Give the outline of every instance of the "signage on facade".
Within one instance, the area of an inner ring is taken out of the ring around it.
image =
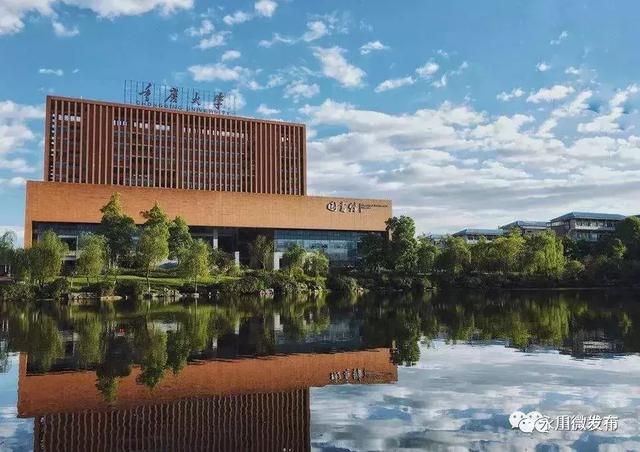
[[[142,81],[126,80],[124,84],[124,102],[128,104],[192,112],[200,112],[224,115],[235,114],[235,97],[231,94],[220,92],[214,92],[193,88],[188,88],[171,85],[158,84],[150,81]]]
[[[364,210],[368,210],[374,208],[387,208],[388,205],[363,203],[354,201],[340,201],[332,200],[326,204],[326,209],[332,212],[343,213],[362,213]]]

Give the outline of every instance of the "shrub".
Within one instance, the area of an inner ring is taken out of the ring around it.
[[[331,274],[327,280],[327,286],[330,290],[341,293],[353,293],[357,292],[359,288],[358,283],[356,279],[352,277],[344,275]]]
[[[131,281],[124,280],[118,282],[115,286],[114,292],[118,295],[124,297],[129,297],[135,299],[141,298],[146,291],[146,285],[140,281],[131,280]]]
[[[105,297],[114,295],[116,287],[116,285],[113,281],[107,280],[109,281],[103,281],[87,285],[81,290],[84,292],[92,293],[98,297]]]
[[[36,297],[43,299],[53,299],[58,300],[62,298],[71,291],[71,285],[67,279],[63,278],[58,278],[52,282],[45,284],[36,291]]]
[[[35,291],[33,286],[26,284],[15,283],[11,284],[0,286],[0,299],[2,299],[13,302],[20,302],[27,301],[35,299]]]

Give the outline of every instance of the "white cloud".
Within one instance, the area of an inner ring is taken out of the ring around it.
[[[306,42],[311,42],[321,38],[329,34],[329,30],[325,23],[321,21],[313,21],[307,23],[308,30],[303,34],[301,39]]]
[[[226,103],[227,103],[226,108],[233,111],[234,113],[238,111],[243,109],[246,105],[246,100],[242,93],[236,88],[235,88],[228,92]]]
[[[574,88],[570,86],[562,85],[555,85],[548,88],[542,88],[538,91],[529,95],[527,99],[527,102],[535,103],[557,101],[563,99],[569,95],[574,92]]]
[[[226,24],[230,26],[243,23],[251,19],[251,15],[242,11],[237,11],[232,14],[224,16],[223,21]]]
[[[34,141],[37,137],[29,126],[30,121],[41,120],[44,116],[44,107],[17,104],[11,101],[0,101],[0,169],[8,171],[12,173],[30,173],[35,171],[35,167],[22,157],[12,157],[12,153],[25,153],[25,146]],[[23,179],[14,177],[3,181],[4,185],[14,186],[18,186],[22,184]]]
[[[343,87],[357,87],[362,85],[366,73],[361,69],[347,62],[344,56],[345,50],[337,46],[330,48],[313,47],[314,56],[321,62],[323,74],[328,77],[337,80]]]
[[[416,72],[419,76],[424,77],[429,77],[435,74],[439,69],[440,68],[438,64],[432,61],[429,61],[422,66],[421,66],[416,69]]]
[[[568,32],[566,31],[562,31],[559,36],[555,39],[551,40],[550,43],[552,45],[558,45],[569,36]]]
[[[214,81],[218,80],[223,81],[234,81],[239,80],[251,74],[250,71],[246,68],[240,66],[230,67],[222,63],[213,63],[215,64],[196,65],[190,66],[188,69],[195,81]]]
[[[194,0],[127,0],[123,1],[113,0],[2,0],[0,4],[0,35],[18,33],[25,27],[24,19],[29,13],[34,13],[49,17],[55,17],[54,8],[63,4],[94,12],[97,16],[110,19],[120,16],[130,16],[143,14],[153,11],[158,11],[164,15],[168,15],[178,10],[192,9]]]
[[[28,164],[26,160],[22,158],[10,159],[5,159],[4,157],[0,157],[0,169],[4,169],[9,170],[14,173],[31,173],[37,170],[36,168],[29,164]]]
[[[506,93],[508,92],[502,92],[496,96],[498,100],[500,100],[504,102],[509,101],[515,98],[518,98],[524,95],[526,93],[520,88],[516,88],[511,91],[512,92]]]
[[[221,58],[221,61],[228,61],[237,59],[241,57],[241,52],[240,52],[236,50],[229,50],[225,51]]]
[[[59,37],[73,37],[79,35],[79,30],[77,26],[67,27],[59,21],[53,20],[52,25],[55,35]]]
[[[622,130],[618,121],[624,114],[624,103],[633,95],[639,92],[640,88],[634,84],[617,91],[611,98],[609,102],[610,113],[597,116],[592,121],[579,124],[577,130],[582,133],[617,133]]]
[[[581,74],[581,70],[572,66],[571,66],[564,70],[564,72],[568,75],[573,75],[577,76]]]
[[[375,92],[379,93],[382,92],[399,88],[405,86],[411,85],[415,83],[415,79],[410,76],[402,78],[386,80],[382,82],[375,88]]]
[[[267,40],[261,40],[258,45],[262,47],[268,48],[278,43],[291,44],[295,43],[297,41],[293,38],[288,37],[278,34],[280,33],[275,33],[272,38],[273,39]]]
[[[270,116],[281,113],[280,112],[280,110],[273,108],[268,107],[266,104],[263,103],[259,105],[259,106],[256,110],[257,113],[264,116]]]
[[[368,54],[374,51],[388,50],[390,48],[388,46],[384,45],[381,41],[377,40],[376,41],[372,41],[368,42],[360,47],[360,52],[363,56],[364,55]]]
[[[200,38],[197,47],[202,50],[208,49],[225,45],[226,43],[226,38],[230,32],[226,31],[215,32],[215,27],[209,19],[203,19],[198,27],[193,26],[186,29],[185,32],[188,36]]]
[[[300,100],[304,98],[310,98],[316,96],[320,91],[320,87],[316,84],[308,84],[302,81],[294,81],[286,86],[284,90],[284,98],[292,98],[296,104]]]
[[[257,14],[264,17],[272,17],[276,10],[278,6],[276,2],[272,0],[260,0],[255,2],[254,7]]]
[[[432,84],[435,88],[443,88],[447,86],[448,82],[448,78],[447,74],[443,74],[440,78],[440,79],[434,81]]]
[[[545,62],[543,62],[545,61],[541,62],[536,65],[536,69],[540,72],[545,72],[551,69],[551,66]]]
[[[64,71],[61,69],[44,68],[40,68],[38,71],[39,74],[48,75],[54,75],[60,77],[64,75]]]
[[[27,180],[22,177],[12,177],[14,178],[6,179],[0,179],[0,185],[6,185],[12,187],[20,187],[25,185]]]

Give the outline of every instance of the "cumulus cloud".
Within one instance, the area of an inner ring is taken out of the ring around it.
[[[259,42],[258,46],[268,48],[278,43],[291,44],[296,43],[296,39],[284,36],[276,32],[270,40],[265,39],[260,41]]]
[[[120,16],[128,16],[144,14],[155,10],[164,15],[168,15],[178,10],[190,9],[193,5],[193,0],[143,0],[129,1],[107,0],[12,0],[0,2],[0,35],[20,32],[24,27],[24,19],[30,12],[50,17],[55,17],[55,8],[64,4],[82,9],[90,10],[100,17],[107,18],[114,18]]]
[[[439,70],[440,66],[436,63],[432,61],[429,61],[422,66],[421,66],[416,69],[416,73],[421,77],[430,77],[432,76]]]
[[[564,70],[564,72],[568,75],[573,75],[577,76],[581,74],[581,72],[579,69],[572,66],[571,66]]]
[[[188,36],[199,38],[199,41],[197,47],[202,50],[206,50],[212,48],[222,46],[226,44],[226,38],[230,32],[226,31],[222,31],[216,32],[214,24],[208,19],[203,19],[199,25],[190,27],[185,30],[185,32]]]
[[[622,130],[618,121],[624,114],[624,103],[632,96],[638,93],[640,89],[637,85],[633,84],[623,89],[617,91],[611,98],[609,102],[609,112],[598,116],[594,118],[589,122],[582,123],[578,125],[578,131],[582,133],[617,133]]]
[[[254,7],[257,14],[264,17],[272,17],[276,10],[278,6],[276,2],[272,0],[260,0],[255,2]]]
[[[278,33],[274,33],[271,39],[264,39],[259,42],[259,46],[269,48],[276,44],[285,44],[290,45],[301,42],[312,42],[329,35],[334,32],[342,33],[346,32],[346,26],[343,19],[339,18],[335,13],[329,15],[317,16],[306,24],[307,30],[301,35],[297,37],[287,36]]]
[[[320,90],[319,86],[315,83],[311,84],[306,83],[302,81],[298,80],[291,83],[286,86],[284,90],[284,98],[292,98],[296,103],[304,98],[306,99],[311,98],[319,94]]]
[[[415,83],[415,79],[410,76],[402,78],[386,80],[382,82],[375,88],[375,92],[379,93],[384,91],[393,90],[405,86],[411,85]]]
[[[29,121],[42,119],[44,116],[44,107],[18,104],[10,100],[0,101],[0,154],[16,151],[22,149],[25,144],[35,139],[37,137],[28,126]]]
[[[80,32],[77,26],[67,27],[59,21],[53,20],[52,25],[55,35],[59,37],[72,37],[77,36]]]
[[[314,56],[320,61],[322,67],[322,71],[325,76],[337,80],[343,87],[357,87],[363,85],[363,79],[366,74],[363,70],[349,63],[344,56],[345,50],[337,46],[329,48],[313,47]]]
[[[44,68],[40,68],[38,71],[39,74],[48,75],[52,75],[60,77],[64,75],[64,71],[61,69]]]
[[[548,102],[560,100],[565,98],[569,95],[574,92],[574,88],[570,86],[562,85],[555,85],[548,88],[542,88],[535,93],[531,93],[527,98],[527,102],[535,103]]]
[[[388,50],[389,48],[388,46],[384,45],[381,41],[377,40],[376,41],[372,41],[368,42],[360,47],[360,52],[363,56],[364,55],[368,54],[374,51]]]
[[[630,136],[624,139],[603,137],[596,141],[558,139],[553,133],[555,125],[545,122],[549,120],[558,121],[587,114],[587,103],[593,93],[583,90],[551,112],[548,118],[537,119],[533,115],[519,113],[494,117],[465,105],[457,105],[446,102],[435,108],[426,108],[403,114],[391,114],[359,108],[350,104],[328,100],[318,105],[305,105],[300,110],[312,127],[320,130],[327,128],[340,131],[317,136],[309,141],[309,189],[315,193],[330,195],[347,192],[357,196],[389,198],[394,200],[394,214],[409,214],[416,218],[419,229],[424,232],[450,232],[458,228],[474,226],[496,227],[518,218],[549,218],[551,212],[600,209],[605,202],[612,211],[626,212],[640,189],[640,137]]]
[[[213,63],[215,64],[194,65],[189,67],[188,70],[195,81],[237,81],[249,76],[251,72],[249,69],[239,66],[230,67],[223,63]]]
[[[329,30],[325,23],[319,20],[317,21],[308,22],[307,25],[308,30],[302,35],[301,39],[306,42],[311,42],[321,38],[329,34]]]
[[[543,62],[545,61],[541,62],[536,65],[536,69],[540,72],[545,72],[551,69],[551,66],[545,62]]]
[[[280,110],[273,108],[270,107],[263,103],[259,105],[259,106],[256,110],[257,113],[264,116],[270,116],[281,113],[280,112]]]
[[[251,19],[251,17],[249,14],[242,11],[237,11],[232,14],[224,16],[223,21],[226,24],[230,26],[243,23]]]
[[[509,101],[515,98],[518,98],[524,95],[526,93],[520,88],[516,88],[509,92],[502,92],[496,96],[498,100],[500,100],[504,102]]]
[[[241,57],[241,52],[240,52],[236,50],[227,50],[229,51],[225,51],[221,57],[221,61],[223,61],[223,62],[237,59]]]

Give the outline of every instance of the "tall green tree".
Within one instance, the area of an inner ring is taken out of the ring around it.
[[[107,263],[106,241],[103,235],[89,234],[80,238],[79,255],[76,264],[76,268],[79,274],[86,276],[88,283],[91,278],[97,279],[102,273]]]
[[[321,251],[317,250],[307,254],[304,260],[303,267],[304,271],[307,275],[315,277],[324,276],[328,275],[329,265],[329,260],[325,253]]]
[[[53,231],[46,231],[40,239],[27,250],[27,253],[31,277],[36,284],[41,285],[47,281],[60,275],[65,257],[68,252],[68,246],[63,242],[59,238]]]
[[[15,244],[17,240],[16,234],[12,231],[6,231],[0,235],[0,271],[6,274],[11,274],[11,265],[12,257],[14,250]]]
[[[362,236],[358,246],[358,253],[360,258],[359,265],[365,272],[377,273],[386,268],[387,268],[387,260],[389,244],[388,242],[388,238],[378,233],[370,233]]]
[[[455,237],[451,236],[445,240],[443,250],[438,256],[436,266],[441,270],[453,276],[457,276],[465,270],[469,268],[471,261],[471,252],[468,244],[460,237]]]
[[[169,224],[169,259],[180,261],[181,254],[190,247],[193,242],[193,240],[186,222],[182,217],[178,216]]]
[[[151,291],[150,282],[150,272],[160,264],[164,260],[168,257],[169,251],[168,241],[169,235],[167,224],[154,224],[152,225],[143,227],[140,236],[137,247],[137,259],[140,266],[144,271],[146,278],[148,291]]]
[[[521,270],[522,259],[525,246],[525,239],[520,231],[514,228],[509,231],[505,236],[499,237],[492,243],[494,248],[494,254],[496,269],[503,272],[517,272]]]
[[[194,240],[187,249],[183,251],[182,257],[178,266],[178,270],[182,277],[188,281],[194,283],[197,292],[199,278],[200,279],[210,276],[210,262],[211,250],[209,245],[205,242],[201,240]]]
[[[297,244],[293,244],[285,251],[282,257],[281,263],[283,268],[288,269],[302,268],[304,264],[307,251],[301,246]]]
[[[422,236],[417,237],[417,247],[416,251],[417,255],[417,265],[418,273],[428,273],[432,272],[435,266],[436,259],[439,253],[439,249],[430,237]]]
[[[102,217],[99,230],[100,234],[104,236],[106,240],[109,268],[117,268],[123,260],[132,256],[134,249],[134,237],[137,232],[133,218],[124,214],[119,193],[114,193],[107,204],[101,208]]]
[[[261,269],[267,269],[271,268],[272,264],[274,249],[273,240],[263,235],[258,235],[250,247],[250,255],[252,266]]]
[[[523,257],[523,269],[526,273],[540,275],[552,278],[558,278],[562,276],[566,261],[562,239],[557,236],[554,232],[546,231],[541,233],[528,236],[526,239],[525,251]]]
[[[141,212],[141,214],[145,220],[144,226],[168,225],[168,217],[164,211],[156,201],[153,206],[150,210]]]
[[[415,274],[417,267],[417,241],[415,237],[415,224],[413,219],[407,216],[391,217],[386,222],[387,228],[390,238],[389,242],[387,263],[390,269],[393,269],[395,272],[409,275]]]
[[[626,255],[629,259],[633,259],[637,260],[640,259],[640,218],[633,216],[626,218],[617,225],[615,236],[620,239],[626,248]]]

